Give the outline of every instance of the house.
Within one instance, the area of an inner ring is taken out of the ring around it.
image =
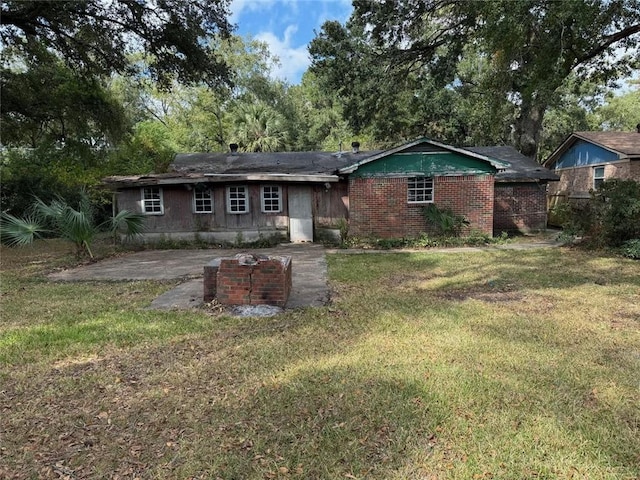
[[[577,132],[570,135],[546,160],[542,165],[553,170],[560,177],[560,181],[549,187],[549,201],[552,206],[563,200],[577,200],[590,198],[590,190],[595,190],[604,180],[614,178],[640,180],[640,124],[637,132]]]
[[[384,151],[360,151],[357,141],[348,152],[272,152],[251,153],[239,152],[234,144],[228,153],[197,153],[176,155],[171,173],[107,178],[103,182],[114,190],[114,207],[148,214],[146,240],[198,238],[213,242],[251,241],[263,237],[279,236],[294,242],[312,241],[337,236],[347,225],[350,235],[384,238],[417,236],[428,229],[422,214],[423,207],[431,203],[466,217],[472,229],[491,235],[494,231],[495,185],[501,191],[501,175],[516,195],[521,191],[512,185],[535,184],[536,188],[546,180],[530,166],[519,174],[517,165],[495,157],[498,151],[484,153],[450,146],[424,138]],[[527,216],[520,211],[512,215],[512,227],[518,224],[513,215]]]
[[[494,188],[494,217],[493,226],[494,232],[527,232],[544,230],[547,225],[547,186],[560,180],[558,175],[530,158],[523,155],[511,146],[489,146],[487,147],[469,147],[468,150],[495,158],[508,163],[508,167],[496,174]]]

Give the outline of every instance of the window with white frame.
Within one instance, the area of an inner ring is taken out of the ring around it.
[[[433,202],[433,178],[427,177],[413,177],[408,179],[407,197],[408,203],[428,203]]]
[[[605,178],[605,167],[603,166],[601,167],[594,167],[593,172],[593,189],[596,190],[598,189],[600,185],[604,182]]]
[[[279,186],[261,186],[261,206],[263,213],[276,213],[281,212],[282,208],[282,201],[281,190]]]
[[[213,213],[213,199],[211,190],[206,188],[195,188],[193,192],[193,203],[194,213]]]
[[[164,214],[163,195],[162,189],[159,187],[143,187],[141,192],[142,198],[142,209],[145,214],[154,215],[160,215]]]
[[[248,213],[249,207],[248,186],[232,186],[227,188],[227,213],[236,214]]]

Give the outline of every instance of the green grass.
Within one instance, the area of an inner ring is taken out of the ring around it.
[[[450,253],[335,254],[328,257],[333,303],[326,307],[293,311],[271,318],[236,319],[202,312],[152,312],[143,308],[172,284],[141,282],[59,284],[46,281],[41,273],[61,265],[61,255],[3,249],[0,312],[0,478],[192,478],[257,479],[271,478],[472,479],[476,478],[633,479],[640,477],[640,265],[634,261],[568,249]]]

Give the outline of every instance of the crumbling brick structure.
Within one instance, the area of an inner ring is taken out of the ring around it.
[[[291,256],[271,256],[244,254],[239,254],[234,257],[217,259],[204,267],[204,300],[210,303],[214,298],[223,305],[272,305],[282,307],[286,305],[292,287]]]

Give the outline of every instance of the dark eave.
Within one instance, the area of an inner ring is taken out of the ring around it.
[[[340,181],[338,175],[329,175],[319,174],[315,175],[295,174],[281,174],[267,173],[245,174],[184,174],[174,173],[172,174],[165,174],[138,176],[113,176],[105,178],[102,182],[107,186],[114,189],[132,187],[210,183],[266,182],[309,183],[332,183]]]

